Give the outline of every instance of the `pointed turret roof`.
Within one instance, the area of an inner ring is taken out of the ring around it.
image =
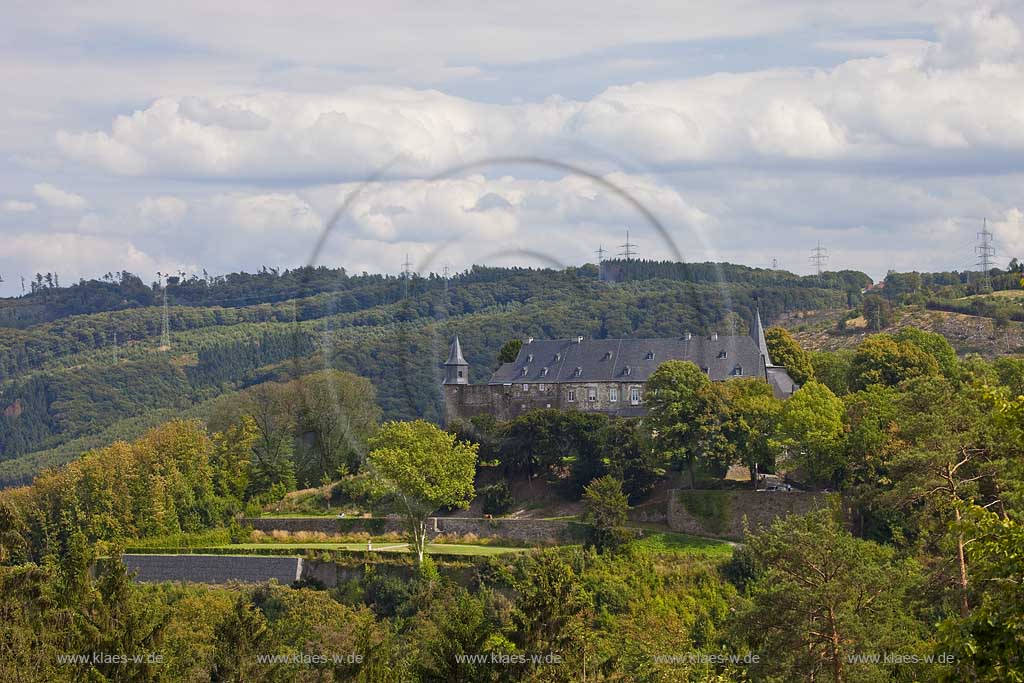
[[[774,365],[770,357],[767,345],[764,329],[761,318],[759,307],[756,309],[754,327],[751,335],[754,339],[760,353],[764,356],[766,365],[770,367]]]
[[[450,347],[450,353],[445,365],[468,365],[463,356],[459,339],[457,335],[454,338]]]

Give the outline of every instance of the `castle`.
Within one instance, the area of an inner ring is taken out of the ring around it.
[[[662,362],[669,360],[691,361],[702,369],[712,381],[724,381],[730,378],[748,376],[759,377],[770,384],[777,398],[788,398],[798,387],[784,367],[775,365],[770,358],[760,315],[757,311],[751,335],[686,335],[675,338],[647,339],[585,339],[581,337],[553,340],[526,339],[515,360],[501,365],[486,384],[469,384],[469,365],[463,355],[458,336],[453,339],[445,367],[444,394],[446,423],[488,413],[503,422],[526,412],[540,408],[574,409],[620,416],[641,416],[645,414],[643,399],[647,379]]]

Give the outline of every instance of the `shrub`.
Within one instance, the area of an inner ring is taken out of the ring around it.
[[[501,515],[506,513],[511,509],[515,502],[507,483],[503,481],[488,486],[481,489],[480,493],[482,501],[482,509],[485,514],[496,515]]]

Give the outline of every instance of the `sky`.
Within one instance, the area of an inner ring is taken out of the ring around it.
[[[358,271],[398,273],[407,254],[415,271],[463,270],[473,264],[572,265],[595,261],[599,246],[616,255],[628,232],[641,258],[728,261],[809,273],[811,249],[819,243],[829,251],[828,269],[858,269],[878,279],[889,270],[972,270],[983,218],[994,236],[998,266],[1024,251],[1024,2],[776,1],[521,2],[217,2],[190,0],[168,3],[7,1],[0,43],[0,295],[17,295],[36,272],[57,272],[62,284],[126,269],[154,281],[157,271],[212,274],[317,263]]]

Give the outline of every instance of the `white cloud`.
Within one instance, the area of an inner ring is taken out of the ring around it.
[[[3,202],[3,209],[10,212],[21,213],[31,212],[36,210],[37,206],[35,203],[21,200],[7,200]]]
[[[586,102],[553,97],[539,102],[500,105],[484,103],[431,90],[387,87],[351,88],[333,96],[265,92],[240,98],[161,98],[143,110],[116,118],[110,132],[59,132],[56,143],[66,156],[119,174],[230,179],[293,179],[326,180],[368,176],[387,166],[391,175],[430,175],[457,164],[488,157],[533,154],[599,163],[606,149],[646,167],[822,162],[862,167],[864,163],[929,163],[933,171],[957,173],[965,160],[983,164],[990,153],[1024,152],[1024,61],[1016,59],[1020,32],[1008,16],[985,14],[959,32],[950,28],[950,45],[852,60],[830,69],[774,69],[609,87]],[[959,57],[938,59],[947,48]]]
[[[59,209],[75,210],[76,211],[85,208],[87,204],[86,200],[80,195],[63,190],[49,183],[41,183],[33,185],[33,194],[50,206]]]

